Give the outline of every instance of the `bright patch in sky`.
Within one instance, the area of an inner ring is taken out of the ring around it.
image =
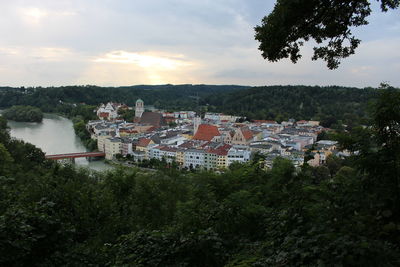
[[[169,70],[173,70],[178,68],[182,66],[188,66],[192,64],[184,61],[183,60],[183,55],[177,55],[161,56],[151,52],[145,53],[140,53],[121,51],[112,51],[99,58],[98,58],[93,61],[98,62],[120,63],[129,64],[135,64],[141,67],[146,68],[156,68]]]
[[[22,13],[29,22],[38,23],[39,23],[41,19],[47,16],[49,14],[44,10],[42,10],[38,8],[25,8],[27,9],[22,9]]]

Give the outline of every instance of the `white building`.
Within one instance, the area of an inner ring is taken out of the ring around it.
[[[203,167],[205,163],[205,158],[204,160],[205,154],[206,154],[204,150],[196,149],[187,149],[184,154],[184,167],[191,169]]]
[[[237,162],[244,163],[249,161],[251,157],[251,151],[249,150],[232,147],[228,152],[227,159],[227,164],[228,166],[234,162]]]
[[[107,139],[113,137],[110,134],[106,133],[100,133],[97,137],[97,146],[99,151],[105,152],[105,142]]]
[[[180,135],[176,135],[169,138],[161,139],[161,144],[166,145],[177,145],[177,146],[187,141],[187,138],[184,137]]]
[[[106,104],[107,105],[102,104],[96,113],[98,117],[102,120],[112,120],[117,118],[118,116],[118,111],[119,105],[110,102]]]
[[[149,149],[149,158],[153,158],[158,160],[162,160],[164,159],[167,163],[171,163],[174,161],[176,161],[176,155],[177,149],[172,147],[164,146],[157,146]]]
[[[105,158],[109,160],[112,160],[116,154],[122,154],[122,143],[120,138],[115,137],[113,138],[107,138],[105,141]]]

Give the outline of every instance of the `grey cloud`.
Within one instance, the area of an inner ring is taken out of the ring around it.
[[[32,83],[46,85],[57,84],[72,84],[79,80],[88,81],[84,76],[87,71],[88,66],[97,71],[97,67],[93,65],[93,60],[101,55],[120,50],[133,53],[154,52],[162,52],[172,55],[184,55],[183,60],[196,63],[196,66],[181,79],[178,72],[172,81],[179,83],[192,79],[202,83],[236,83],[253,85],[274,84],[333,84],[363,86],[376,85],[383,80],[390,80],[395,87],[400,85],[398,58],[400,53],[396,47],[400,33],[400,21],[399,10],[383,14],[379,12],[372,16],[370,25],[354,30],[364,41],[354,56],[344,60],[338,71],[328,71],[322,62],[311,62],[310,57],[310,47],[306,47],[306,54],[298,64],[294,65],[287,61],[276,63],[270,63],[263,60],[257,48],[258,44],[254,39],[253,27],[260,23],[261,19],[271,11],[275,1],[255,0],[207,0],[203,1],[183,0],[150,0],[146,1],[126,0],[30,0],[0,1],[0,33],[2,37],[0,41],[0,83],[17,85],[21,83],[25,85]],[[37,53],[32,52],[46,47],[68,49],[72,52],[69,57],[51,61]],[[21,9],[30,7],[46,10],[48,15],[40,19],[40,23],[30,25],[21,16]],[[106,80],[112,85],[123,85],[127,80],[114,80],[110,79]],[[13,52],[15,48],[20,49],[22,54],[17,55]],[[130,77],[136,77],[142,72],[135,72]],[[146,81],[132,79],[130,83]],[[89,83],[96,83],[95,79]]]

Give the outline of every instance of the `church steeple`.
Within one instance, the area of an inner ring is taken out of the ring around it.
[[[141,118],[142,115],[144,111],[144,104],[143,100],[139,99],[136,101],[135,110],[135,117],[140,118]]]

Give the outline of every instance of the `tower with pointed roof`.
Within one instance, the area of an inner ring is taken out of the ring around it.
[[[137,118],[141,118],[142,115],[144,111],[144,104],[143,100],[139,99],[136,101],[135,108],[135,117]]]

